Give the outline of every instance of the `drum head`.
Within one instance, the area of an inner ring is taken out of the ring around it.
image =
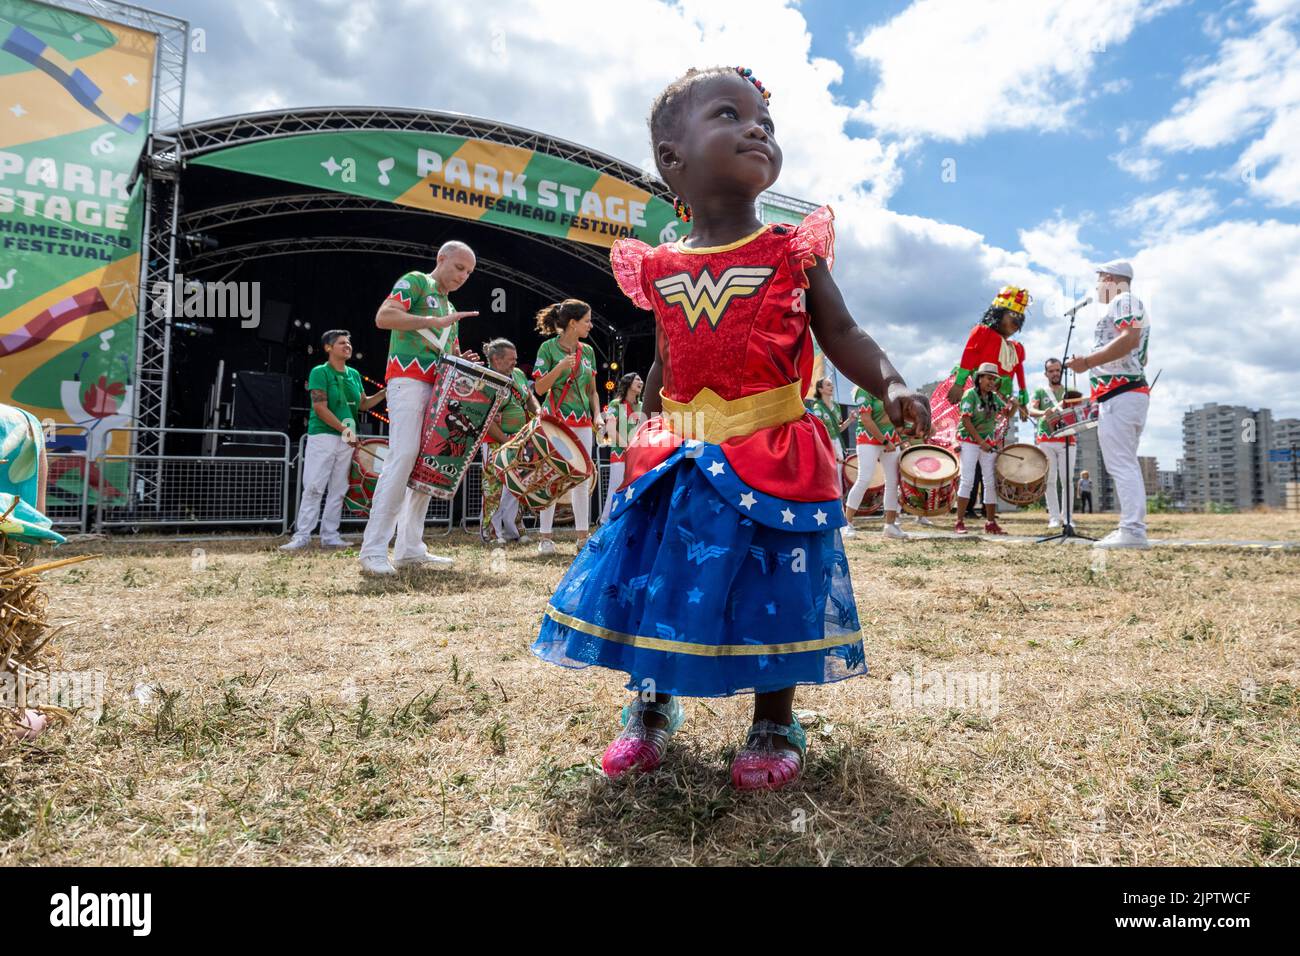
[[[899,461],[900,472],[916,483],[932,484],[945,482],[956,477],[959,472],[959,461],[953,454],[945,449],[931,445],[919,445],[911,448],[904,452]]]
[[[1026,484],[1034,482],[1047,475],[1048,469],[1048,459],[1045,453],[1033,445],[1025,444],[1015,444],[1008,446],[999,453],[995,462],[995,472],[997,476],[1017,483]]]
[[[884,489],[886,482],[885,471],[882,461],[877,460],[869,486],[869,489]]]
[[[858,474],[858,463],[859,461],[857,453],[851,453],[845,459],[843,463],[844,477],[845,483],[850,486],[856,481]]]
[[[442,355],[439,359],[439,364],[445,365],[458,370],[467,375],[481,378],[494,383],[499,387],[508,387],[511,381],[510,377],[497,372],[487,366],[472,362],[459,356],[451,355]]]
[[[371,439],[360,442],[354,452],[354,458],[363,474],[376,475],[381,474],[389,447],[387,440],[377,439]]]
[[[546,418],[539,420],[549,444],[554,453],[565,461],[576,475],[586,474],[590,469],[590,458],[569,429],[561,424]]]

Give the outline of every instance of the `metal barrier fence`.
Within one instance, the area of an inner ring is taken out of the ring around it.
[[[72,530],[83,533],[87,530],[90,474],[88,444],[90,431],[84,426],[48,422],[43,426],[47,460],[46,500],[45,514],[58,530]],[[82,446],[80,451],[58,449],[68,449],[77,443]]]
[[[199,454],[178,454],[169,451],[161,455],[105,454],[97,458],[96,528],[197,524],[210,525],[279,525],[283,532],[288,522],[290,443],[286,433],[266,431],[227,431],[208,429],[162,429],[163,437],[173,449],[184,436],[210,450]],[[126,428],[110,431],[109,448],[114,433],[132,436],[131,448],[142,429]]]
[[[287,517],[286,530],[294,525],[301,502],[303,487],[303,463],[305,459],[306,440],[308,436],[304,434],[300,439],[293,463],[293,480],[295,487],[293,510]],[[443,527],[442,535],[450,534],[453,522],[453,501],[431,498],[425,520],[426,526]],[[340,523],[343,528],[354,529],[364,528],[369,517],[349,510],[345,503]],[[373,435],[359,435],[361,439],[386,437]],[[318,525],[313,532],[319,533]]]

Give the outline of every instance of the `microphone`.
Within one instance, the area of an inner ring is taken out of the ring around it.
[[[1091,296],[1088,296],[1083,299],[1075,303],[1075,305],[1063,313],[1063,317],[1073,317],[1078,311],[1082,309],[1093,301]]]

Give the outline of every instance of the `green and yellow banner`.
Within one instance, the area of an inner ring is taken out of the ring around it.
[[[143,211],[141,182],[131,183],[149,132],[156,39],[153,34],[25,0],[0,0],[0,403],[19,405],[43,421],[82,426],[86,433],[59,437],[61,451],[86,451],[90,459],[106,450],[108,431],[131,423],[134,416],[134,353]],[[78,459],[54,460],[54,485],[80,489],[81,471]]]
[[[689,228],[676,219],[671,205],[636,185],[585,166],[530,150],[477,139],[419,132],[339,131],[303,135],[228,148],[196,159],[192,164],[248,173],[327,190],[367,197],[448,215],[608,247],[619,238],[634,237],[653,245],[683,237]]]

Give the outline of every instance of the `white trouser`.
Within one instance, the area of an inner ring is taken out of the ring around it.
[[[996,450],[983,450],[982,446],[966,441],[959,441],[960,448],[961,468],[958,497],[968,499],[974,485],[976,464],[980,466],[983,488],[983,500],[985,504],[996,504],[995,472]]]
[[[1146,393],[1126,392],[1113,397],[1101,405],[1098,422],[1098,438],[1104,464],[1114,482],[1121,512],[1120,529],[1136,535],[1146,536],[1146,494],[1138,459],[1138,450],[1149,407],[1149,397]]]
[[[625,465],[624,461],[610,462],[607,493],[605,499],[600,518],[602,524],[608,520],[615,491],[622,483],[625,472]]]
[[[396,528],[395,560],[418,558],[427,552],[423,539],[424,522],[428,509],[430,496],[407,488],[407,482],[418,458],[424,423],[424,414],[433,391],[432,385],[410,377],[398,377],[389,381],[386,394],[389,419],[389,448],[376,485],[360,554],[362,558],[387,558],[388,546]]]
[[[898,464],[900,453],[898,448],[884,453],[884,445],[864,444],[857,444],[858,474],[848,494],[847,507],[855,510],[859,508],[865,493],[870,486],[877,462],[881,462],[885,477],[884,508],[885,512],[896,512],[899,508],[899,497],[898,493],[899,477]]]
[[[519,536],[517,521],[519,510],[519,500],[502,484],[501,495],[497,509],[490,518],[490,526],[497,540],[517,540]],[[501,445],[490,445],[485,442],[481,449],[485,470],[489,465],[490,458]]]
[[[342,508],[347,489],[353,449],[336,433],[323,433],[307,436],[303,462],[303,488],[299,508],[294,527],[294,539],[309,540],[319,519],[322,540],[338,539]],[[320,511],[324,498],[324,514]]]
[[[591,479],[589,478],[570,491],[570,500],[573,511],[576,530],[581,533],[589,530]],[[590,454],[592,449],[593,431],[592,427],[576,427],[571,429],[574,435]],[[544,534],[552,533],[555,510],[555,503],[540,513],[540,532]]]
[[[831,440],[836,463],[835,467],[837,482],[839,489],[840,495],[843,496],[845,490],[843,484],[844,480],[843,465],[846,456],[844,450],[843,445],[837,436],[832,435]]]
[[[1062,496],[1068,494],[1070,485],[1069,478],[1066,474],[1066,453],[1067,443],[1062,441],[1042,441],[1037,446],[1048,458],[1048,471],[1046,487],[1046,504],[1050,520],[1054,521],[1062,519],[1063,514]],[[1071,452],[1070,459],[1075,459],[1077,453]]]

